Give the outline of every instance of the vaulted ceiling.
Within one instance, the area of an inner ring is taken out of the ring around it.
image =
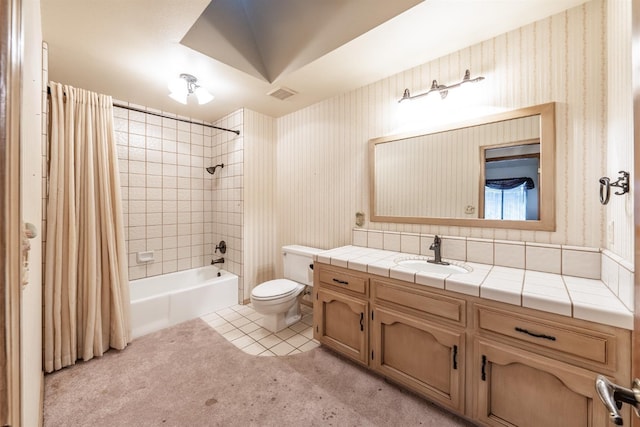
[[[49,76],[52,80],[112,95],[117,99],[183,115],[211,121],[239,108],[246,107],[276,117],[372,82],[585,2],[577,0],[291,0],[41,0],[43,36],[49,47]],[[167,83],[181,73],[193,74],[216,98],[210,103],[202,106],[191,100],[185,107],[168,97]],[[282,87],[292,90],[296,94],[282,101],[267,94]]]

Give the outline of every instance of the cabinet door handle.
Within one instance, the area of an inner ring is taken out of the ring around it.
[[[457,370],[457,363],[458,347],[459,346],[455,345],[453,347],[453,369],[456,370]]]
[[[556,337],[544,334],[539,334],[531,332],[525,329],[519,327],[515,327],[515,331],[529,335],[537,338],[548,339],[546,340],[556,341]]]
[[[484,355],[482,355],[482,362],[481,373],[481,377],[482,381],[486,381],[486,369],[487,357]]]
[[[344,281],[336,278],[331,279],[336,283],[344,285],[348,285],[349,283],[348,281]]]
[[[364,322],[363,324],[364,318],[364,314],[365,313],[361,312],[360,319],[360,330],[363,331],[364,331]]]

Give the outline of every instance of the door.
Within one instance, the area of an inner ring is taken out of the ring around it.
[[[368,347],[368,305],[366,301],[336,292],[319,288],[316,294],[314,321],[316,323],[314,337],[322,343],[348,357],[366,365],[368,361],[367,353]]]
[[[464,332],[456,332],[427,321],[393,310],[377,307],[372,312],[373,321],[371,326],[372,352],[372,362],[373,369],[385,376],[451,408],[463,412],[463,407],[461,398],[464,378]]]
[[[0,1],[0,201],[0,299],[0,425],[20,426],[20,343],[19,339],[21,264],[22,250],[21,246],[20,177],[20,145],[19,126],[21,63],[21,2],[17,0]]]
[[[473,376],[474,393],[477,397],[474,410],[474,418],[483,424],[493,426],[544,427],[588,427],[607,426],[609,422],[607,409],[600,403],[594,384],[595,373],[517,348],[478,340],[473,354],[474,368]]]

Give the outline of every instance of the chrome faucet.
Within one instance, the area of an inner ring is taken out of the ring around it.
[[[443,265],[449,265],[449,263],[447,262],[442,261],[441,252],[441,238],[437,235],[435,235],[433,243],[430,245],[429,249],[434,251],[434,259],[432,260],[430,259],[426,261],[428,262]]]
[[[211,265],[218,264],[223,264],[225,261],[223,257],[220,257],[220,258],[213,260],[212,258]]]

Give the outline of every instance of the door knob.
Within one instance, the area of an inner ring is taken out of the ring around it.
[[[619,413],[619,409],[621,408],[623,403],[629,404],[635,409],[636,415],[640,417],[639,407],[640,403],[640,380],[635,378],[632,388],[628,389],[613,383],[602,375],[598,375],[595,387],[600,399],[609,411],[612,422],[617,425],[623,425],[623,420]]]

